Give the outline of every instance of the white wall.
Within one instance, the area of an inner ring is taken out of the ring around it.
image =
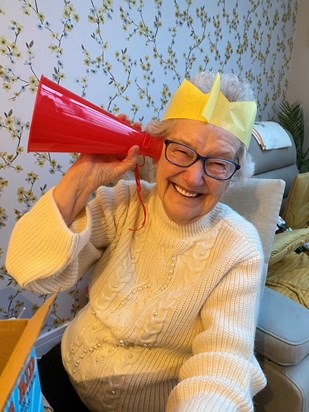
[[[296,30],[293,50],[290,70],[289,83],[286,98],[291,103],[297,100],[302,101],[305,121],[305,142],[304,147],[309,147],[309,26],[308,22],[309,12],[309,0],[298,0],[298,9],[296,25]]]

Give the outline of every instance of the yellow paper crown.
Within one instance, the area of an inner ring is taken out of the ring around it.
[[[185,79],[176,91],[170,102],[162,119],[163,120],[178,118],[198,120],[217,126],[230,132],[248,147],[250,142],[253,127],[257,109],[256,102],[252,101],[229,102],[220,90],[220,76],[218,72],[215,78],[213,85],[209,93],[204,93],[190,82]]]

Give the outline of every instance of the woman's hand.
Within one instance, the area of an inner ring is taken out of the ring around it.
[[[117,118],[130,125],[135,129],[138,130],[142,130],[142,127],[141,123],[137,122],[132,123],[129,118],[128,118],[126,114],[121,114],[117,115]]]
[[[127,156],[104,154],[81,154],[77,160],[66,173],[55,189],[54,192],[54,198],[65,222],[70,225],[79,212],[86,206],[89,196],[100,186],[108,183],[113,180],[118,179],[126,172],[135,168],[139,148],[135,145],[129,149]]]

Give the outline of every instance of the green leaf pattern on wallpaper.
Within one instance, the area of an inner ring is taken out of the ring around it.
[[[115,114],[123,111],[133,120],[146,123],[153,117],[160,117],[172,93],[185,77],[189,78],[201,70],[222,71],[231,71],[243,76],[253,83],[258,99],[258,119],[273,119],[285,95],[297,10],[297,0],[113,0],[54,0],[50,2],[43,0],[2,0],[0,6],[0,78],[1,82],[0,121],[0,317],[7,317],[16,314],[26,298],[34,302],[33,311],[45,298],[20,289],[6,271],[4,263],[7,246],[13,225],[39,198],[57,182],[76,158],[77,154],[43,153],[27,153],[27,141],[35,94],[41,73],[47,77]],[[53,308],[54,324],[60,324],[71,318],[77,311],[85,289],[80,284],[71,290],[60,295]],[[8,291],[4,298],[1,294]]]

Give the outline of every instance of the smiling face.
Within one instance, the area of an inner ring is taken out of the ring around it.
[[[229,184],[230,180],[222,181],[216,180],[207,176],[204,172],[202,162],[198,161],[189,167],[185,168],[173,165],[166,160],[164,152],[166,147],[164,144],[161,156],[157,164],[156,180],[157,184],[157,191],[163,205],[165,212],[169,217],[173,221],[180,224],[188,224],[196,221],[206,214],[210,212],[221,198]],[[182,119],[176,119],[166,137],[171,140],[182,143],[192,148],[201,155],[214,156],[223,158],[229,160],[235,161],[237,151],[240,147],[240,141],[229,132],[213,125],[204,123],[196,120]]]

